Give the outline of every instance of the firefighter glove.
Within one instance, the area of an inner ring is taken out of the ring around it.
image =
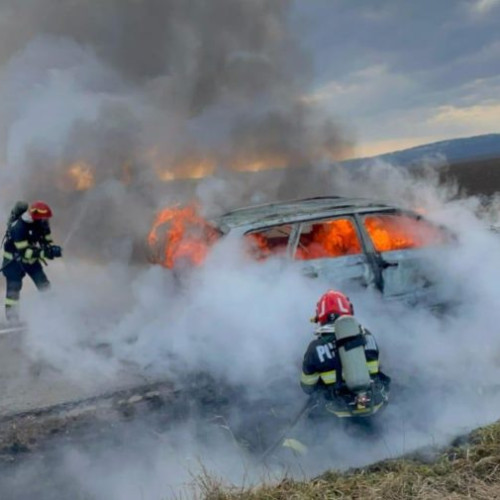
[[[52,245],[51,247],[53,258],[58,258],[62,257],[62,247],[58,245]]]
[[[52,245],[45,247],[43,254],[47,259],[52,260],[52,259],[62,257],[62,249],[60,246],[56,245]]]

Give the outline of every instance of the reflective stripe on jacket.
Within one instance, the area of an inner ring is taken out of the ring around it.
[[[300,383],[302,388],[305,392],[310,394],[316,389],[318,385],[331,386],[337,382],[337,373],[340,367],[340,361],[336,355],[334,330],[332,326],[331,333],[327,330],[321,336],[310,343],[304,356]],[[367,365],[370,375],[376,375],[379,371],[379,354],[378,347],[374,338],[369,331],[363,328],[363,334],[365,338],[365,353],[367,361]]]
[[[21,218],[11,224],[8,230],[3,253],[4,261],[9,261],[19,256],[22,263],[30,265],[44,258],[42,247],[52,242],[52,239],[49,222],[44,220],[40,221],[27,222]]]

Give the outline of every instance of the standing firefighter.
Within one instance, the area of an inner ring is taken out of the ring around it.
[[[7,322],[19,322],[19,312],[18,308],[23,279],[27,273],[40,291],[50,288],[50,283],[42,267],[42,263],[46,264],[46,259],[54,259],[62,256],[61,246],[53,245],[49,221],[52,216],[52,210],[47,204],[41,201],[35,201],[30,205],[19,200],[11,211],[4,240],[4,250],[2,270],[7,282],[6,289],[5,311]]]
[[[320,324],[314,334],[318,337],[310,343],[304,356],[301,380],[301,388],[308,394],[315,394],[325,400],[324,408],[339,417],[368,416],[379,410],[388,400],[390,378],[380,371],[378,346],[370,332],[359,324],[354,317],[354,309],[349,299],[344,294],[330,289],[320,299],[317,304],[314,322]]]

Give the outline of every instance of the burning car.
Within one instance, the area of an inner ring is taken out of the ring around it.
[[[154,261],[172,269],[178,259],[188,260],[194,264],[200,264],[214,242],[230,233],[240,235],[247,243],[250,255],[259,260],[277,257],[286,259],[299,266],[306,275],[322,279],[334,286],[348,290],[358,286],[376,288],[388,298],[401,298],[418,301],[423,299],[433,301],[430,292],[433,288],[431,278],[433,271],[430,256],[441,246],[450,241],[452,237],[449,231],[432,223],[417,212],[370,200],[331,196],[311,198],[246,207],[231,211],[211,220],[202,219],[192,207],[166,210],[159,214],[149,237],[150,246],[155,252]]]

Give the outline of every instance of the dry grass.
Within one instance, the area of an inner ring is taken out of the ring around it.
[[[201,483],[204,499],[209,500],[282,500],[305,499],[315,500],[330,499],[362,499],[385,500],[418,499],[432,500],[436,499],[470,499],[485,500],[500,499],[500,422],[473,432],[464,446],[450,448],[441,454],[434,463],[424,463],[415,459],[388,460],[366,468],[353,470],[344,474],[329,472],[308,482],[299,482],[287,479],[276,485],[264,485],[250,489],[225,487],[218,481],[205,477]]]

